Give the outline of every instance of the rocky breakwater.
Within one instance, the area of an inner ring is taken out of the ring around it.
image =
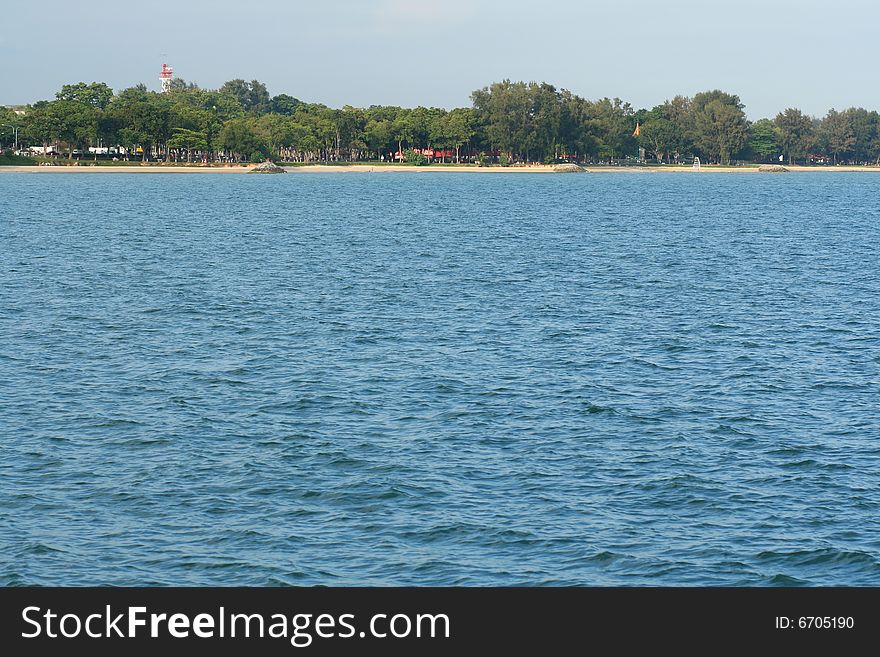
[[[255,174],[265,174],[286,173],[285,169],[282,168],[267,160],[267,161],[262,163],[251,169],[248,173]]]
[[[560,164],[553,167],[553,173],[585,173],[588,171],[580,166],[576,164]]]

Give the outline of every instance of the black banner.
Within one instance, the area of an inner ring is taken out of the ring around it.
[[[635,650],[793,649],[807,647],[847,650],[878,643],[878,611],[880,589],[631,588],[627,589],[574,588],[8,588],[0,590],[0,652],[11,655],[62,654],[69,650],[95,655],[118,655],[133,651],[161,651],[161,655],[208,654],[351,654],[422,655],[508,651],[518,654],[586,653],[610,645],[625,654]]]

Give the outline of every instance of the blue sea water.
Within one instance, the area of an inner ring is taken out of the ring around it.
[[[880,565],[880,175],[849,173],[783,175],[616,173],[560,176],[431,172],[265,176],[0,174],[0,585],[879,585]]]

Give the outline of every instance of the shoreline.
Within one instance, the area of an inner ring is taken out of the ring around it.
[[[253,166],[218,166],[164,165],[110,166],[74,165],[46,166],[0,166],[0,173],[75,174],[125,173],[130,174],[248,174]],[[481,167],[470,165],[419,166],[354,164],[350,165],[316,165],[285,167],[287,173],[363,173],[404,172],[430,173],[435,172],[525,174],[532,173],[544,174],[554,173],[554,165],[508,166]],[[623,166],[592,166],[584,167],[587,172],[597,173],[761,173],[757,167],[713,167],[705,166],[698,170],[691,167],[670,165],[645,167]],[[854,166],[814,167],[793,165],[784,167],[793,173],[808,172],[880,172],[880,166]]]

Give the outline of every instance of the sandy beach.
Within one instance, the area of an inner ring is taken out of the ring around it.
[[[200,167],[180,165],[114,166],[97,166],[83,165],[77,166],[62,165],[58,166],[0,166],[0,174],[5,173],[61,174],[100,174],[104,173],[151,174],[247,174],[251,167]]]
[[[154,165],[114,166],[69,165],[51,166],[0,166],[0,173],[69,174],[247,174],[252,166],[233,166],[217,167],[158,164]],[[390,172],[434,173],[439,172],[513,174],[554,173],[554,166],[548,165],[497,167],[481,167],[469,165],[408,166],[359,164],[355,165],[315,165],[286,167],[286,172],[299,174],[322,173],[375,173]],[[664,166],[636,167],[599,166],[585,167],[586,171],[593,173],[687,173],[692,174],[715,173],[733,173],[754,174],[761,173],[757,167],[725,167],[707,166],[697,169],[687,166]],[[791,172],[880,172],[880,166],[855,166],[819,167],[785,166]]]
[[[326,165],[313,165],[315,166],[287,168],[289,172],[315,173],[326,172],[381,172],[385,171],[430,172],[441,172],[445,171],[458,172],[493,173],[555,173],[553,165],[543,165],[500,167],[480,167],[469,165],[414,167],[416,166],[381,166],[359,165],[342,166]],[[632,167],[622,166],[589,166],[584,169],[592,173],[665,173],[669,172],[698,174],[703,173],[763,173],[756,167],[726,167],[706,166],[696,169],[690,166],[661,166]],[[851,166],[823,167],[785,166],[791,172],[880,172],[880,167]]]

